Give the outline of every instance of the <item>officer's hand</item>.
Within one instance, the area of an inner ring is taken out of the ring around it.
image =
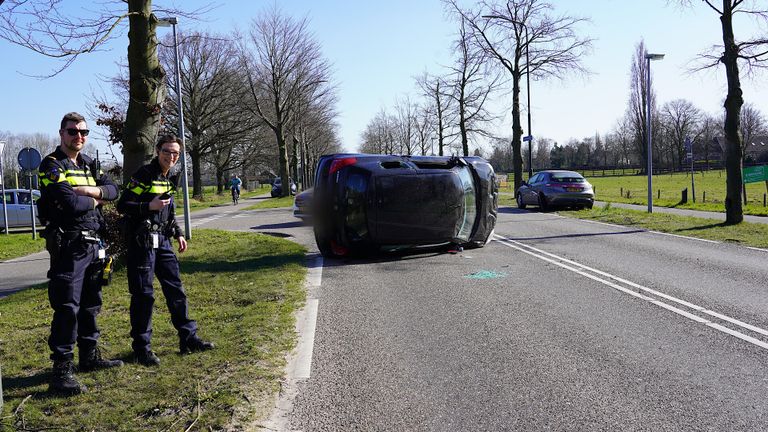
[[[97,199],[101,198],[101,189],[95,186],[76,186],[72,188],[76,195],[82,196],[86,196],[91,197]]]
[[[149,202],[149,209],[153,211],[157,211],[160,210],[166,206],[170,204],[171,200],[170,198],[168,199],[161,199],[159,194],[153,200]]]
[[[179,247],[178,249],[179,253],[183,253],[187,248],[187,242],[183,236],[180,236],[178,239]]]

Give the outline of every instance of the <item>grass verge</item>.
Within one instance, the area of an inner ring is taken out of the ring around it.
[[[722,222],[710,219],[674,215],[666,213],[648,213],[643,211],[615,208],[608,204],[604,207],[587,210],[557,212],[562,215],[575,218],[593,220],[625,226],[637,227],[649,230],[718,241],[736,243],[746,246],[768,248],[768,224],[743,222],[737,225],[727,225]]]
[[[23,291],[0,300],[0,351],[5,401],[0,419],[0,430],[73,430],[102,431],[185,430],[194,423],[193,430],[242,429],[244,424],[268,414],[272,396],[278,391],[284,365],[284,354],[295,345],[294,313],[304,302],[304,248],[294,243],[255,233],[234,233],[201,229],[197,231],[188,251],[180,256],[183,281],[188,294],[192,318],[198,321],[201,336],[218,344],[215,350],[184,356],[178,355],[178,340],[162,296],[158,291],[154,320],[153,348],[163,361],[159,367],[149,368],[130,363],[121,368],[76,375],[90,389],[87,393],[69,398],[53,396],[47,393],[50,365],[47,343],[51,313],[44,286]],[[129,360],[131,353],[129,333],[129,298],[125,273],[122,269],[104,291],[104,305],[98,321],[102,331],[100,344],[106,357]]]
[[[248,207],[243,210],[267,209],[272,208],[279,208],[292,207],[294,202],[294,196],[288,196],[284,197],[271,198],[262,200],[256,204]]]
[[[41,230],[39,230],[37,239],[33,240],[31,232],[11,232],[7,235],[4,233],[0,234],[0,261],[3,261],[41,251],[45,249],[45,240],[40,237]]]
[[[215,190],[206,190],[202,200],[190,197],[190,211],[194,211],[217,206],[232,204],[231,192],[226,188],[221,195],[216,194]],[[242,190],[240,197],[240,201],[269,192],[271,186],[267,185],[261,185],[260,187],[252,190]],[[184,207],[182,194],[179,192],[176,197],[176,215],[183,214]]]

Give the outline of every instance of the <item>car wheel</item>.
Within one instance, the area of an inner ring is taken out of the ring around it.
[[[549,206],[547,202],[546,196],[544,194],[540,194],[538,200],[538,204],[540,211],[545,212],[549,210]]]
[[[593,203],[589,202],[591,203],[588,203],[585,207],[585,208],[590,209],[594,208],[593,207]]]
[[[526,208],[526,204],[524,202],[521,194],[519,192],[516,197],[517,205],[519,209],[524,209]]]

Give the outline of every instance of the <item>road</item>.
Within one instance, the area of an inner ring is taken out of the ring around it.
[[[310,293],[317,306],[310,374],[302,379],[288,379],[290,399],[265,427],[281,430],[731,430],[768,430],[768,376],[768,274],[765,251],[565,218],[554,214],[503,209],[494,241],[484,248],[453,255],[433,252],[358,260],[327,260],[322,269],[322,284]],[[248,222],[253,229],[306,230],[279,219],[279,211],[272,211],[268,223]]]

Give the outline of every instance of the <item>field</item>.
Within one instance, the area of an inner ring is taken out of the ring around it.
[[[653,202],[655,206],[670,207],[710,211],[724,211],[724,201],[726,193],[726,175],[724,170],[697,171],[694,176],[695,194],[695,204],[692,189],[690,173],[677,173],[657,175],[653,175]],[[590,174],[601,174],[600,170],[585,173],[588,180],[595,188],[596,200],[601,201],[647,205],[647,177],[642,175],[591,176]],[[747,198],[747,204],[744,208],[744,214],[768,216],[768,209],[766,201],[768,191],[764,182],[746,184]],[[688,203],[682,204],[681,198],[683,189],[688,189]],[[511,184],[501,188],[501,192],[513,192]]]

